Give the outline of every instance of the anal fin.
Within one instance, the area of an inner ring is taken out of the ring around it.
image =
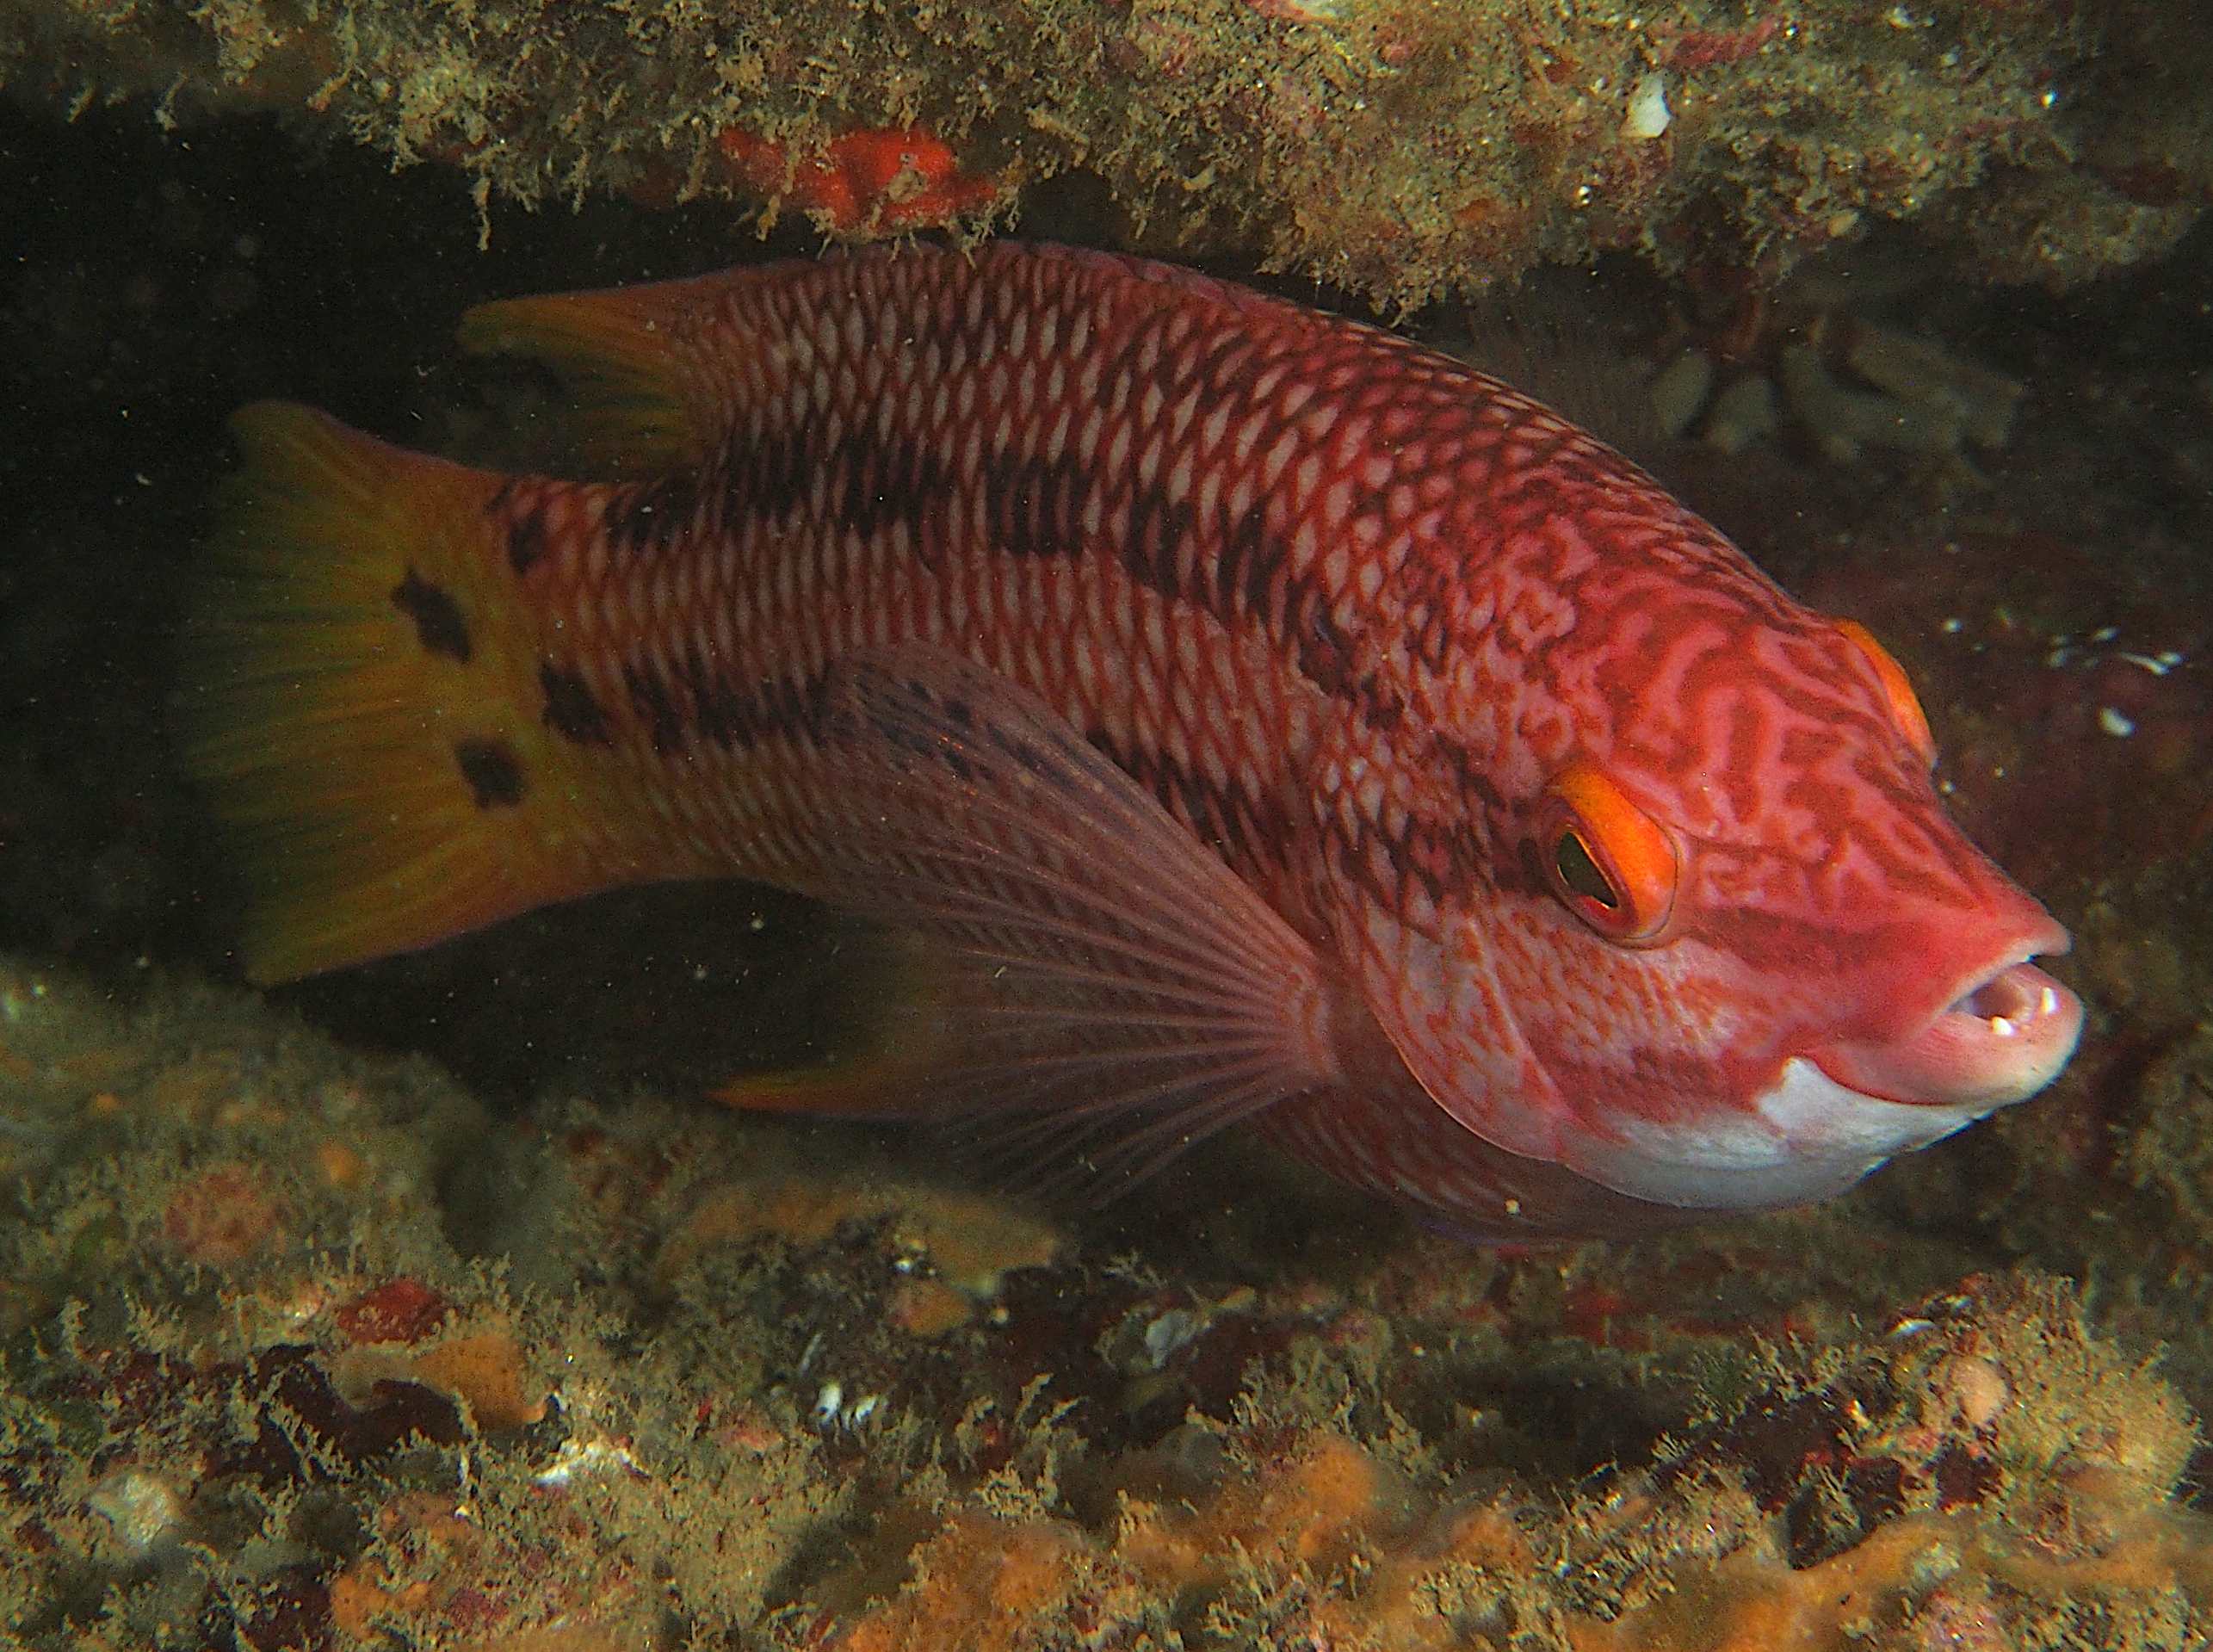
[[[929,1092],[931,1074],[955,1053],[946,1005],[938,989],[940,968],[931,942],[910,931],[883,931],[872,936],[864,989],[838,1018],[828,1053],[819,1060],[742,1073],[712,1092],[724,1104],[748,1111],[867,1117],[912,1116]]]

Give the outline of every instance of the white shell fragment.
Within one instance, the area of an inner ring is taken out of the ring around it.
[[[1716,397],[1705,424],[1704,440],[1709,448],[1727,455],[1739,454],[1780,429],[1782,421],[1772,383],[1765,374],[1747,374],[1733,380]]]
[[[1643,75],[1633,85],[1627,114],[1622,128],[1624,137],[1638,140],[1654,140],[1664,134],[1671,123],[1672,114],[1666,102],[1665,76],[1656,72]]]
[[[95,1488],[85,1500],[86,1505],[109,1521],[120,1543],[133,1559],[143,1557],[182,1521],[184,1507],[178,1492],[163,1477],[141,1469],[129,1468],[108,1476]]]
[[[1708,401],[1717,371],[1715,357],[1703,350],[1691,349],[1681,352],[1648,381],[1647,396],[1656,424],[1670,438],[1681,439],[1688,431]]]

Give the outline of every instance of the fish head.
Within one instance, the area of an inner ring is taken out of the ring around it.
[[[1439,720],[1454,761],[1428,764],[1429,793],[1445,812],[1460,788],[1461,828],[1408,894],[1364,903],[1348,949],[1378,1020],[1431,1098],[1487,1142],[1659,1205],[1724,1210],[1802,1203],[1839,1191],[1896,1152],[1922,1146],[2048,1085],[2070,1057],[2082,1024],[2080,999],[2031,960],[2068,949],[2066,931],[1975,846],[1949,816],[1932,782],[1935,746],[1906,674],[1863,628],[1810,614],[1770,588],[1749,603],[1691,591],[1586,641],[1556,638],[1506,705]]]

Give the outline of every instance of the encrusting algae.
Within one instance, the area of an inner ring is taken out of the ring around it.
[[[987,0],[957,7],[856,7],[841,0],[745,8],[652,0],[603,9],[508,0],[458,8],[379,0],[301,9],[247,0],[199,8],[156,0],[14,0],[0,9],[0,80],[20,100],[72,113],[97,100],[140,99],[167,126],[207,111],[305,110],[405,163],[441,159],[470,174],[479,200],[574,201],[611,189],[651,202],[721,196],[860,240],[948,225],[970,234],[1056,205],[1046,182],[1067,175],[1121,243],[1163,252],[1246,254],[1405,305],[1611,248],[1635,248],[1669,269],[1781,268],[1879,217],[1936,223],[1987,275],[2069,285],[2167,251],[2196,218],[2212,175],[2201,30],[2150,0],[2080,6],[1940,0],[1885,9],[1847,0],[1604,7],[1500,0]]]
[[[1404,1230],[1371,1235],[1365,1253],[1283,1252],[1245,1284],[1171,1285],[1100,1242],[851,1153],[826,1177],[787,1130],[723,1113],[571,1101],[499,1127],[422,1061],[365,1062],[236,996],[155,983],[127,1010],[63,977],[7,968],[0,1079],[12,1207],[0,1454],[0,1612],[24,1646],[411,1647],[575,1652],[676,1644],[841,1649],[1332,1648],[1763,1652],[1851,1648],[2203,1646],[2213,1593],[2213,1527],[2182,1500],[2195,1425],[2162,1379],[2090,1330],[2071,1289],[2033,1276],[1968,1278],[1873,1309],[1909,1275],[1877,1241],[1854,1259],[1867,1312],[1754,1345],[1698,1327],[1700,1259],[1768,1258],[1739,1289],[1780,1304],[1813,1286],[1780,1262],[1795,1243],[1836,1255],[1831,1215],[1776,1217],[1625,1253],[1486,1258]],[[918,1281],[941,1282],[961,1310],[927,1323],[898,1309]],[[506,1276],[454,1250],[450,1228],[519,1258]],[[1592,1440],[1577,1392],[1636,1428]],[[1621,1266],[1643,1268],[1634,1308],[1614,1294]]]
[[[1165,1599],[1222,1644],[1414,1648],[1557,1646],[1588,1652],[1693,1648],[1703,1652],[1795,1652],[1847,1645],[2190,1644],[2213,1580],[2212,1525],[2161,1502],[2195,1438],[2187,1418],[2154,1382],[2088,1341],[2066,1292],[2034,1284],[1948,1300],[1945,1321],[1905,1321],[1883,1343],[1833,1351],[1689,1437],[1656,1467],[1558,1505],[1518,1495],[1441,1498],[1434,1470],[1398,1421],[1388,1439],[1358,1440],[1287,1392],[1248,1396],[1219,1443],[1214,1483],[1166,1505],[1122,1492],[1109,1537],[1068,1522],[955,1518],[917,1556],[918,1581],[834,1643],[850,1648],[1139,1644]],[[1849,1509],[1856,1486],[1870,1528],[1833,1553],[1805,1554],[1796,1509],[1809,1492]],[[1829,1443],[1790,1462],[1814,1413],[1841,1422]],[[2039,1372],[2034,1395],[1997,1393],[2011,1369]]]

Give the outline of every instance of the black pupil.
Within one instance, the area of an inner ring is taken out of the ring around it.
[[[1575,894],[1586,896],[1610,910],[1617,909],[1620,900],[1577,832],[1562,832],[1555,847],[1555,869],[1566,887]]]

